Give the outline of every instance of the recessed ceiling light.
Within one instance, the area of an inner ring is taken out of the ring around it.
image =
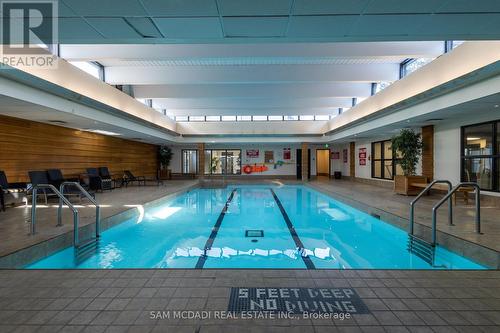
[[[499,104],[497,104],[493,106],[495,107],[493,108],[498,108],[500,105]]]
[[[104,130],[94,129],[84,129],[82,130],[86,131],[99,134],[111,136],[119,136],[122,134],[118,133]]]
[[[63,125],[68,123],[67,122],[60,120],[48,120],[48,122],[55,124]]]

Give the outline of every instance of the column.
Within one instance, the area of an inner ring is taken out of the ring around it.
[[[198,178],[200,179],[204,178],[204,174],[205,156],[205,144],[203,143],[198,143]]]
[[[432,125],[422,127],[422,140],[423,144],[422,157],[422,176],[427,177],[427,181],[430,182],[433,180],[434,174],[434,126]]]
[[[308,181],[309,162],[308,155],[308,144],[306,143],[302,143],[301,147],[302,153],[302,162],[301,160],[302,166],[302,181]]]
[[[354,179],[356,175],[355,176],[356,157],[355,158],[356,151],[355,142],[350,142],[349,150],[350,156],[349,160],[350,168],[350,176],[352,180]]]

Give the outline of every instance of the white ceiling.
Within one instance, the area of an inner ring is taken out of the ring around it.
[[[310,41],[314,39],[322,41],[345,41],[444,40],[499,39],[500,5],[498,0],[423,0],[415,1],[387,0],[182,0],[59,0],[60,38],[63,43],[193,43],[226,41],[232,43],[255,41]]]
[[[153,107],[167,110],[168,115],[330,115],[337,114],[339,108],[351,108],[353,98],[363,99],[371,95],[372,82],[393,81],[399,79],[399,63],[408,58],[434,58],[443,53],[444,42],[430,42],[323,43],[318,43],[214,44],[112,45],[61,45],[60,56],[71,61],[95,61],[105,66],[106,82],[117,85],[131,85],[135,98],[153,99]]]

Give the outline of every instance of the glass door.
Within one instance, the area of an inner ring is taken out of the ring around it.
[[[182,173],[185,174],[197,174],[198,165],[197,150],[182,150]]]

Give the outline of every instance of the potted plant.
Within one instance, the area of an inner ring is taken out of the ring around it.
[[[215,174],[217,169],[219,168],[220,163],[220,159],[217,157],[212,157],[210,166],[211,174]]]
[[[158,149],[158,159],[160,167],[159,172],[158,178],[161,179],[170,179],[170,169],[168,168],[173,155],[171,148],[170,148],[166,146],[159,146]]]
[[[398,135],[393,137],[391,141],[392,143],[392,150],[398,157],[398,163],[403,171],[403,175],[396,175],[394,179],[394,191],[399,194],[410,195],[417,195],[420,190],[419,188],[410,186],[413,183],[424,183],[428,182],[426,177],[416,175],[416,168],[422,153],[423,143],[420,134],[410,129],[402,129]]]

